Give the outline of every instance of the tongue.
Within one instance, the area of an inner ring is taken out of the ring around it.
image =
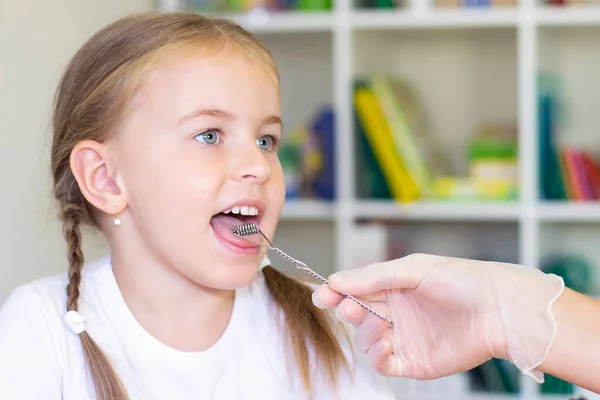
[[[226,240],[240,247],[248,248],[257,246],[256,244],[239,237],[232,233],[232,228],[236,226],[245,224],[247,222],[241,218],[225,214],[218,214],[213,216],[210,223],[215,232]],[[246,236],[254,241],[258,241],[261,239],[254,235]]]

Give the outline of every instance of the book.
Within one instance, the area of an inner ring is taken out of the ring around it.
[[[364,129],[365,135],[385,179],[393,198],[399,202],[411,202],[419,198],[419,193],[418,188],[414,180],[408,172],[405,165],[396,150],[396,146],[393,139],[390,127],[381,108],[377,98],[370,88],[365,85],[355,85],[357,86],[354,92],[353,99],[357,114]]]

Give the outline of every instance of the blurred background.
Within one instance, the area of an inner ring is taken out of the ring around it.
[[[181,10],[230,16],[262,39],[271,50],[281,70],[285,135],[280,157],[286,173],[288,197],[274,243],[325,275],[339,270],[419,252],[520,263],[562,275],[569,287],[595,296],[599,295],[600,235],[600,152],[598,115],[600,108],[600,2],[598,0],[211,0],[4,0],[0,5],[0,169],[3,180],[0,207],[3,223],[0,232],[0,304],[18,284],[66,270],[65,249],[51,192],[49,158],[51,102],[58,80],[69,58],[97,30],[117,18],[136,12]],[[503,361],[492,361],[467,373],[431,382],[393,381],[400,399],[566,399],[579,394],[599,398],[548,375],[543,385],[536,385]],[[108,252],[100,236],[86,231],[84,249],[88,261]],[[274,264],[289,274],[295,274],[288,264],[274,256]]]

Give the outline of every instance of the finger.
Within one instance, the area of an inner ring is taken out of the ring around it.
[[[332,308],[337,306],[346,297],[344,293],[340,293],[332,289],[329,285],[325,284],[315,290],[312,295],[312,300],[314,305],[320,308]],[[387,294],[385,291],[381,291],[370,294],[361,296],[361,300],[365,300],[371,302],[381,302],[387,300]]]
[[[390,261],[375,263],[362,267],[354,269],[341,271],[333,274],[329,277],[329,286],[332,290],[357,296],[374,293],[387,290],[400,289],[415,289],[431,269],[445,259],[444,257],[422,254],[413,254],[402,258]]]
[[[390,337],[389,323],[370,313],[363,318],[363,323],[358,328],[355,335],[355,343],[358,349],[363,352],[368,352],[371,347],[385,337]]]
[[[385,337],[376,343],[369,349],[368,353],[369,359],[370,357],[372,367],[381,375],[399,377],[403,377],[400,360],[393,354],[393,345],[391,339],[387,337]]]
[[[351,324],[356,327],[360,326],[368,313],[367,311],[354,301],[345,297],[344,299],[339,305],[336,309],[336,317],[342,321],[347,322]]]
[[[340,303],[345,297],[339,293],[332,290],[326,285],[322,285],[312,293],[312,301],[315,306],[322,309],[325,308],[332,308],[337,307]]]

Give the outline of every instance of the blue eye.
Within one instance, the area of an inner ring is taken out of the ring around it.
[[[219,143],[219,134],[218,130],[214,129],[210,129],[200,133],[196,136],[195,135],[195,139],[205,144],[209,145],[213,145]]]
[[[276,145],[276,140],[273,136],[267,135],[261,137],[257,139],[257,143],[259,147],[263,150],[268,151],[272,151],[273,149]]]

